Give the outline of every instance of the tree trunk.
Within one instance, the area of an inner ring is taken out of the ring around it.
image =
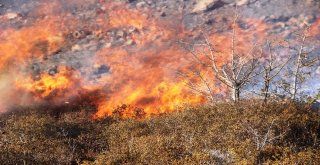
[[[264,96],[264,101],[266,104],[270,96],[269,93],[270,84],[270,80],[266,79],[268,80],[265,80],[264,89],[263,90],[264,94],[263,92]]]
[[[299,55],[298,59],[297,66],[294,76],[293,89],[292,99],[295,100],[296,100],[297,93],[298,87],[298,79],[300,68],[301,58]]]
[[[294,75],[293,94],[292,99],[295,100],[296,100],[297,96],[298,86],[299,81],[298,79],[300,72],[302,61],[303,52],[305,40],[306,40],[306,35],[304,35],[302,39],[302,43],[299,50],[298,57],[296,64],[296,69]]]
[[[232,95],[232,99],[234,102],[238,102],[240,99],[240,88],[238,87],[234,87],[231,89]]]

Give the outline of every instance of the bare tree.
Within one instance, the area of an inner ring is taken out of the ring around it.
[[[256,70],[259,64],[258,59],[259,59],[256,52],[257,44],[253,44],[253,45],[248,54],[241,54],[237,52],[236,45],[236,31],[235,27],[237,22],[238,16],[236,13],[233,22],[231,45],[230,59],[225,62],[222,66],[217,64],[217,52],[212,44],[206,35],[204,35],[204,43],[195,44],[191,44],[181,41],[182,45],[191,53],[197,63],[202,66],[209,68],[213,72],[213,76],[229,88],[231,92],[231,97],[233,101],[238,102],[240,98],[241,89],[249,83],[253,77],[257,76]],[[193,71],[194,75],[201,79],[206,85],[211,96],[212,96],[212,89],[205,78],[201,75],[199,71]],[[262,55],[262,50],[257,54],[260,56]],[[192,86],[193,88],[196,86]]]
[[[276,63],[276,61],[275,54],[273,49],[272,42],[268,41],[267,42],[268,55],[265,59],[265,65],[263,65],[263,72],[262,70],[263,76],[263,80],[262,95],[265,103],[267,103],[271,95],[271,88],[272,82],[280,73],[283,69],[288,63],[291,59],[292,58],[287,58],[289,59],[280,64]],[[279,46],[278,44],[277,46]]]
[[[206,77],[208,77],[208,73],[201,73],[201,71],[196,69],[190,69],[190,74],[189,74],[182,72],[177,72],[184,78],[182,79],[187,79],[187,81],[185,83],[189,88],[198,93],[204,96],[206,96],[211,103],[214,104],[215,100],[214,95],[215,94],[213,88],[212,84],[213,84],[212,80],[210,80]],[[195,81],[192,79],[197,78],[201,81],[200,82],[196,80]]]
[[[312,49],[307,51],[306,48],[306,41],[308,37],[309,39],[309,27],[308,27],[303,31],[302,35],[299,35],[300,41],[300,45],[296,55],[296,61],[294,62],[294,66],[292,90],[292,99],[295,100],[297,99],[297,94],[299,89],[299,85],[301,85],[305,80],[305,75],[308,73],[303,72],[303,69],[309,67],[310,67],[319,59],[313,58],[310,56],[310,54],[313,50]]]
[[[253,127],[252,126],[250,123],[246,122],[244,122],[242,126],[244,127],[251,136],[252,139],[256,146],[256,150],[259,151],[260,151],[264,150],[266,145],[272,143],[276,140],[282,137],[286,134],[286,131],[279,133],[276,135],[274,130],[276,129],[272,127],[274,127],[275,119],[273,119],[269,125],[268,123],[268,126],[265,132],[259,132],[259,130]]]

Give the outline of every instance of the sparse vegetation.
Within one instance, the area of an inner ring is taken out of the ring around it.
[[[294,164],[315,164],[320,161],[320,154],[319,150],[320,144],[320,115],[310,110],[308,104],[287,102],[280,103],[271,102],[266,105],[261,101],[253,100],[239,103],[235,105],[227,103],[221,103],[214,107],[207,106],[187,108],[183,111],[143,120],[129,119],[120,119],[116,117],[111,117],[100,120],[91,120],[84,111],[62,113],[58,118],[54,116],[39,110],[18,111],[1,117],[1,137],[0,161],[4,164],[137,164],[245,164],[271,164],[275,163]]]

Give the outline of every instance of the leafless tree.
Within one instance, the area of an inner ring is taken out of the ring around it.
[[[270,124],[269,124],[267,129],[266,132],[260,132],[256,129],[252,127],[250,123],[245,122],[244,124],[243,122],[243,127],[246,128],[248,133],[250,134],[252,139],[256,146],[256,150],[259,151],[260,151],[264,150],[266,145],[272,143],[276,140],[282,137],[287,133],[285,132],[283,132],[277,135],[275,135],[273,126],[274,128],[275,119],[273,119]]]
[[[207,97],[209,101],[210,101],[213,105],[215,101],[213,88],[212,84],[213,84],[212,80],[208,79],[208,73],[201,73],[201,71],[193,68],[191,69],[190,69],[189,73],[181,72],[178,73],[184,78],[182,79],[186,79],[188,81],[185,81],[186,86],[187,86],[195,92]],[[194,80],[195,77],[201,81]]]
[[[280,73],[283,69],[288,63],[291,59],[291,57],[290,57],[285,61],[282,63],[276,63],[277,60],[276,59],[275,53],[273,49],[272,42],[268,41],[267,42],[268,55],[269,56],[265,57],[265,62],[263,66],[262,72],[263,76],[263,80],[262,95],[265,103],[267,103],[267,102],[271,95],[271,88],[272,82]],[[276,45],[279,46],[281,45]]]
[[[262,54],[262,50],[257,52],[257,44],[253,44],[252,47],[248,53],[244,55],[237,52],[236,45],[236,31],[235,27],[237,22],[238,16],[236,13],[234,18],[233,23],[230,54],[230,59],[225,62],[222,66],[217,64],[217,52],[212,44],[204,33],[204,43],[192,44],[181,41],[182,45],[188,50],[198,64],[207,68],[212,71],[214,77],[228,87],[231,91],[231,97],[233,101],[238,102],[240,98],[241,89],[249,83],[253,77],[257,76],[256,71],[259,63],[258,60]],[[213,97],[212,89],[207,79],[203,77],[200,71],[193,71],[194,75],[195,76],[201,79],[201,80],[206,86],[211,99],[213,101]],[[197,90],[195,85],[190,85],[193,89]]]
[[[302,84],[304,80],[304,74],[306,74],[302,71],[304,67],[309,67],[316,62],[316,59],[312,59],[309,55],[313,50],[306,51],[305,49],[306,47],[306,41],[309,36],[308,35],[309,31],[309,27],[307,27],[303,32],[303,33],[300,37],[301,43],[299,47],[295,64],[295,69],[293,75],[294,76],[292,94],[292,99],[295,100],[296,100],[298,91],[299,90],[298,86]]]
[[[298,42],[297,40],[293,46],[291,43],[290,49],[295,51],[295,53],[292,53],[291,58],[292,59],[290,63],[286,74],[283,74],[283,79],[282,77],[281,83],[278,84],[278,87],[284,91],[284,92],[289,94],[291,99],[294,101],[298,99],[298,96],[301,91],[300,91],[303,84],[312,73],[311,72],[312,67],[319,61],[319,57],[311,55],[314,50],[314,47],[309,46],[314,44],[308,43],[313,40],[309,40],[311,37],[309,31],[309,26],[306,27],[308,28],[303,29],[302,33],[297,34],[298,38]]]

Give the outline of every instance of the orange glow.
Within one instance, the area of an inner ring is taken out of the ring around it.
[[[36,21],[32,19],[24,22],[21,28],[11,27],[9,22],[7,28],[0,30],[0,82],[2,74],[10,75],[1,89],[11,89],[0,93],[0,99],[12,95],[14,101],[21,93],[31,97],[30,104],[40,100],[50,101],[67,100],[72,97],[81,97],[81,93],[87,93],[98,91],[99,95],[89,99],[97,110],[95,117],[102,118],[106,116],[115,115],[126,118],[141,118],[168,112],[179,111],[179,107],[185,104],[197,105],[206,102],[206,98],[191,91],[185,84],[185,80],[178,78],[177,71],[185,71],[192,67],[196,68],[200,64],[195,64],[190,54],[179,45],[176,41],[200,39],[202,30],[196,28],[191,31],[183,28],[182,14],[173,16],[176,20],[172,21],[154,16],[153,9],[138,9],[131,7],[123,1],[105,1],[87,0],[80,0],[52,1],[46,0],[38,5],[28,16],[38,18]],[[245,19],[243,23],[247,25],[247,29],[236,26],[236,53],[246,56],[253,43],[259,43],[266,39],[269,26],[263,21],[251,19]],[[217,60],[219,64],[225,63],[231,52],[231,36],[230,31],[226,32],[212,33],[207,34],[210,41],[214,44],[217,51]],[[46,56],[55,57],[60,50],[60,55],[78,55],[74,52],[87,50],[86,46],[91,46],[98,43],[103,46],[82,61],[85,66],[71,70],[64,66],[72,66],[70,62],[79,62],[67,57],[62,60],[57,58],[56,62],[46,60]],[[58,67],[58,73],[50,76],[46,70],[40,70],[36,78],[31,76],[30,65],[35,61],[46,66],[51,64]],[[205,78],[212,80],[212,93],[227,92],[227,87],[214,87],[215,80],[211,70],[202,70]],[[93,75],[96,68],[103,65],[110,67],[107,73],[100,75]],[[120,39],[124,42],[132,40],[134,44],[112,44],[113,40]],[[23,20],[22,16],[9,13],[12,20]],[[312,27],[312,31],[317,32],[320,24],[320,18]],[[7,107],[5,101],[0,101],[0,112]],[[0,21],[10,22],[6,15],[0,17]],[[80,31],[84,33],[82,37],[73,37]],[[120,31],[124,33],[120,36],[111,36]],[[14,84],[14,87],[8,88],[9,84]]]
[[[43,74],[42,75],[40,80],[34,80],[30,77],[26,79],[22,80],[16,80],[16,86],[20,89],[30,92],[37,98],[35,99],[40,99],[48,97],[55,97],[64,96],[66,91],[75,84],[74,83],[70,78],[70,73],[65,69],[67,68],[64,68],[60,69],[59,73],[55,75]]]
[[[132,117],[136,118],[145,117],[177,110],[181,105],[188,104],[194,105],[206,102],[206,98],[192,92],[185,84],[184,80],[177,79],[176,70],[183,70],[193,65],[187,52],[177,45],[176,41],[190,34],[195,36],[201,32],[197,31],[191,32],[183,29],[182,25],[169,23],[143,13],[137,9],[128,9],[123,2],[107,2],[103,4],[104,10],[96,14],[96,24],[86,26],[87,30],[108,32],[113,29],[133,29],[133,33],[127,34],[134,42],[135,51],[130,51],[123,47],[100,49],[93,58],[96,65],[108,65],[110,69],[110,74],[103,76],[94,83],[75,76],[75,72],[71,72],[64,68],[59,67],[59,73],[52,75],[41,73],[39,79],[32,79],[30,75],[20,73],[15,68],[13,73],[18,74],[15,79],[17,89],[33,94],[35,100],[65,98],[74,95],[78,95],[77,90],[94,91],[100,91],[101,97],[92,100],[97,106],[96,118],[117,114],[125,118]],[[0,54],[0,70],[11,65],[8,64],[13,61],[17,66],[26,67],[30,58],[45,62],[42,57],[52,54],[69,41],[64,37],[80,27],[88,25],[62,11],[60,16],[54,16],[60,8],[61,4],[54,0],[47,5],[42,4],[32,14],[41,16],[45,13],[50,14],[45,19],[29,27],[18,30],[8,29],[0,34]],[[223,34],[210,34],[209,38],[222,51],[230,49],[230,36]],[[247,46],[243,43],[249,42],[252,30],[251,28],[246,32],[238,27],[236,31],[240,33],[239,44],[240,49],[247,50]],[[266,27],[262,22],[251,20],[246,23],[255,26],[257,36],[262,36],[265,31]],[[80,4],[90,2],[85,0],[78,1],[70,0],[66,4],[81,6]],[[217,92],[225,89],[212,89]],[[225,57],[218,60],[224,62]],[[106,17],[104,12],[109,13]],[[205,76],[213,76],[209,74]]]
[[[95,116],[99,118],[105,116],[109,116],[116,112],[120,108],[121,110],[121,105],[125,105],[124,111],[121,113],[121,117],[127,118],[134,117],[139,117],[135,112],[140,109],[143,109],[145,116],[156,115],[160,113],[163,113],[175,111],[179,109],[179,106],[186,104],[190,104],[192,105],[202,103],[206,100],[203,96],[195,95],[186,90],[184,83],[172,83],[162,82],[149,91],[145,88],[131,89],[129,88],[124,90],[129,90],[130,92],[126,94],[126,92],[121,92],[120,91],[121,95],[117,95],[110,101],[107,100],[99,102],[97,115]]]
[[[8,29],[0,32],[0,71],[6,66],[12,66],[12,64],[17,65],[25,64],[29,58],[35,58],[40,59],[45,55],[50,54],[55,51],[62,46],[64,40],[61,32],[57,28],[54,24],[56,18],[52,18],[39,23],[31,27],[25,28],[20,30]]]
[[[177,79],[176,70],[183,70],[195,64],[190,62],[188,53],[176,44],[177,39],[184,38],[186,34],[196,35],[200,33],[199,31],[190,32],[183,29],[181,25],[177,24],[169,24],[165,21],[156,19],[149,16],[136,9],[128,9],[123,7],[124,3],[108,3],[103,5],[109,17],[106,17],[102,14],[98,14],[96,20],[96,27],[88,26],[89,30],[94,31],[104,29],[107,31],[114,29],[135,29],[133,33],[128,34],[130,38],[134,40],[135,44],[135,51],[128,51],[125,47],[111,48],[105,48],[98,51],[94,57],[94,62],[97,66],[107,64],[110,68],[110,74],[102,77],[95,83],[84,81],[80,78],[74,78],[74,73],[62,68],[57,75],[50,75],[46,73],[41,73],[40,79],[35,80],[28,76],[21,74],[15,78],[15,82],[17,89],[25,91],[32,94],[36,100],[47,99],[67,98],[78,93],[73,91],[70,95],[70,89],[90,91],[100,91],[101,97],[93,101],[97,106],[97,112],[95,117],[99,118],[116,114],[120,115],[125,118],[133,117],[135,118],[152,116],[161,113],[171,112],[177,110],[181,105],[188,104],[194,105],[206,102],[206,98],[192,92],[185,84],[184,80]],[[0,58],[0,66],[5,67],[14,59],[14,63],[24,66],[30,58],[42,61],[42,57],[49,55],[64,46],[66,33],[71,33],[83,24],[73,18],[65,17],[70,20],[60,18],[63,14],[59,17],[49,16],[41,22],[37,23],[30,27],[19,30],[8,30],[0,35],[5,40],[0,43],[0,53],[3,54]],[[228,50],[230,45],[225,43],[229,43],[230,36],[225,35],[209,34],[211,39],[217,46],[220,50]],[[55,10],[59,8],[59,3],[52,2],[50,5],[42,5],[33,13],[36,15],[41,15],[50,7],[49,13],[55,13]],[[252,20],[247,23],[256,25],[258,37],[264,33],[265,27],[263,23]],[[250,36],[252,29],[245,32],[237,27],[237,31],[242,35],[239,42],[239,45],[251,40],[242,36]],[[67,1],[71,4],[77,4],[83,1]],[[223,89],[212,89],[216,92],[225,90]],[[247,50],[246,45],[241,45],[242,49]],[[222,62],[226,59],[225,57],[218,60]],[[58,27],[59,23],[64,26]],[[44,42],[45,48],[41,47]],[[205,76],[213,76],[209,74]]]
[[[311,36],[320,35],[320,18],[318,18],[311,26],[310,30]]]

